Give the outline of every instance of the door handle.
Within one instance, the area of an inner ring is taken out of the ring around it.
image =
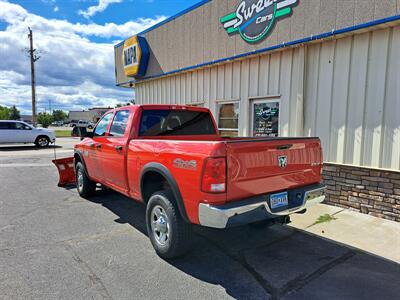
[[[115,149],[118,151],[120,151],[124,148],[120,145],[116,146],[115,145]]]
[[[94,146],[98,149],[99,149],[103,146],[101,144],[97,144]]]
[[[96,144],[92,143],[87,144],[92,148],[95,146],[95,145]]]

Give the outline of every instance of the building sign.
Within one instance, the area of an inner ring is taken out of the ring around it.
[[[148,45],[144,37],[134,36],[124,41],[122,57],[122,61],[124,68],[125,75],[131,77],[135,77],[144,76],[146,72],[149,58],[149,52]]]
[[[273,137],[277,137],[279,133],[279,101],[269,101],[265,102],[257,102],[253,104],[253,136],[259,137],[264,136]]]
[[[249,43],[253,43],[258,42],[268,36],[277,21],[285,17],[291,16],[292,12],[292,8],[298,4],[299,0],[244,0],[240,2],[235,11],[221,18],[220,21],[222,23],[228,34],[234,34],[239,33],[243,40]]]

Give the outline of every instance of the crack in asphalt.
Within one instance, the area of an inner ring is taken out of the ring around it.
[[[75,252],[71,246],[66,243],[65,242],[65,247],[68,252],[71,253],[73,259],[77,262],[79,267],[88,277],[93,286],[98,286],[97,291],[105,298],[109,299],[113,299],[113,298],[110,294],[102,281],[87,263]]]

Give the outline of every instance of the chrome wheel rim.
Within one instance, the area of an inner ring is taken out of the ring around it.
[[[38,140],[38,144],[43,147],[48,145],[48,142],[46,138],[41,138]]]
[[[167,244],[169,240],[169,235],[170,229],[169,220],[164,210],[161,206],[157,205],[152,209],[150,216],[152,233],[154,238],[159,245],[163,246]]]
[[[81,170],[78,170],[77,175],[77,185],[79,192],[81,192],[83,188],[84,182],[83,174]]]

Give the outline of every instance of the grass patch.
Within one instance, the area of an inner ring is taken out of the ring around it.
[[[55,130],[55,134],[57,138],[64,137],[71,137],[71,130]]]
[[[319,217],[313,225],[314,225],[318,224],[332,221],[333,220],[334,220],[338,219],[333,216],[328,214],[323,215],[319,216]]]

